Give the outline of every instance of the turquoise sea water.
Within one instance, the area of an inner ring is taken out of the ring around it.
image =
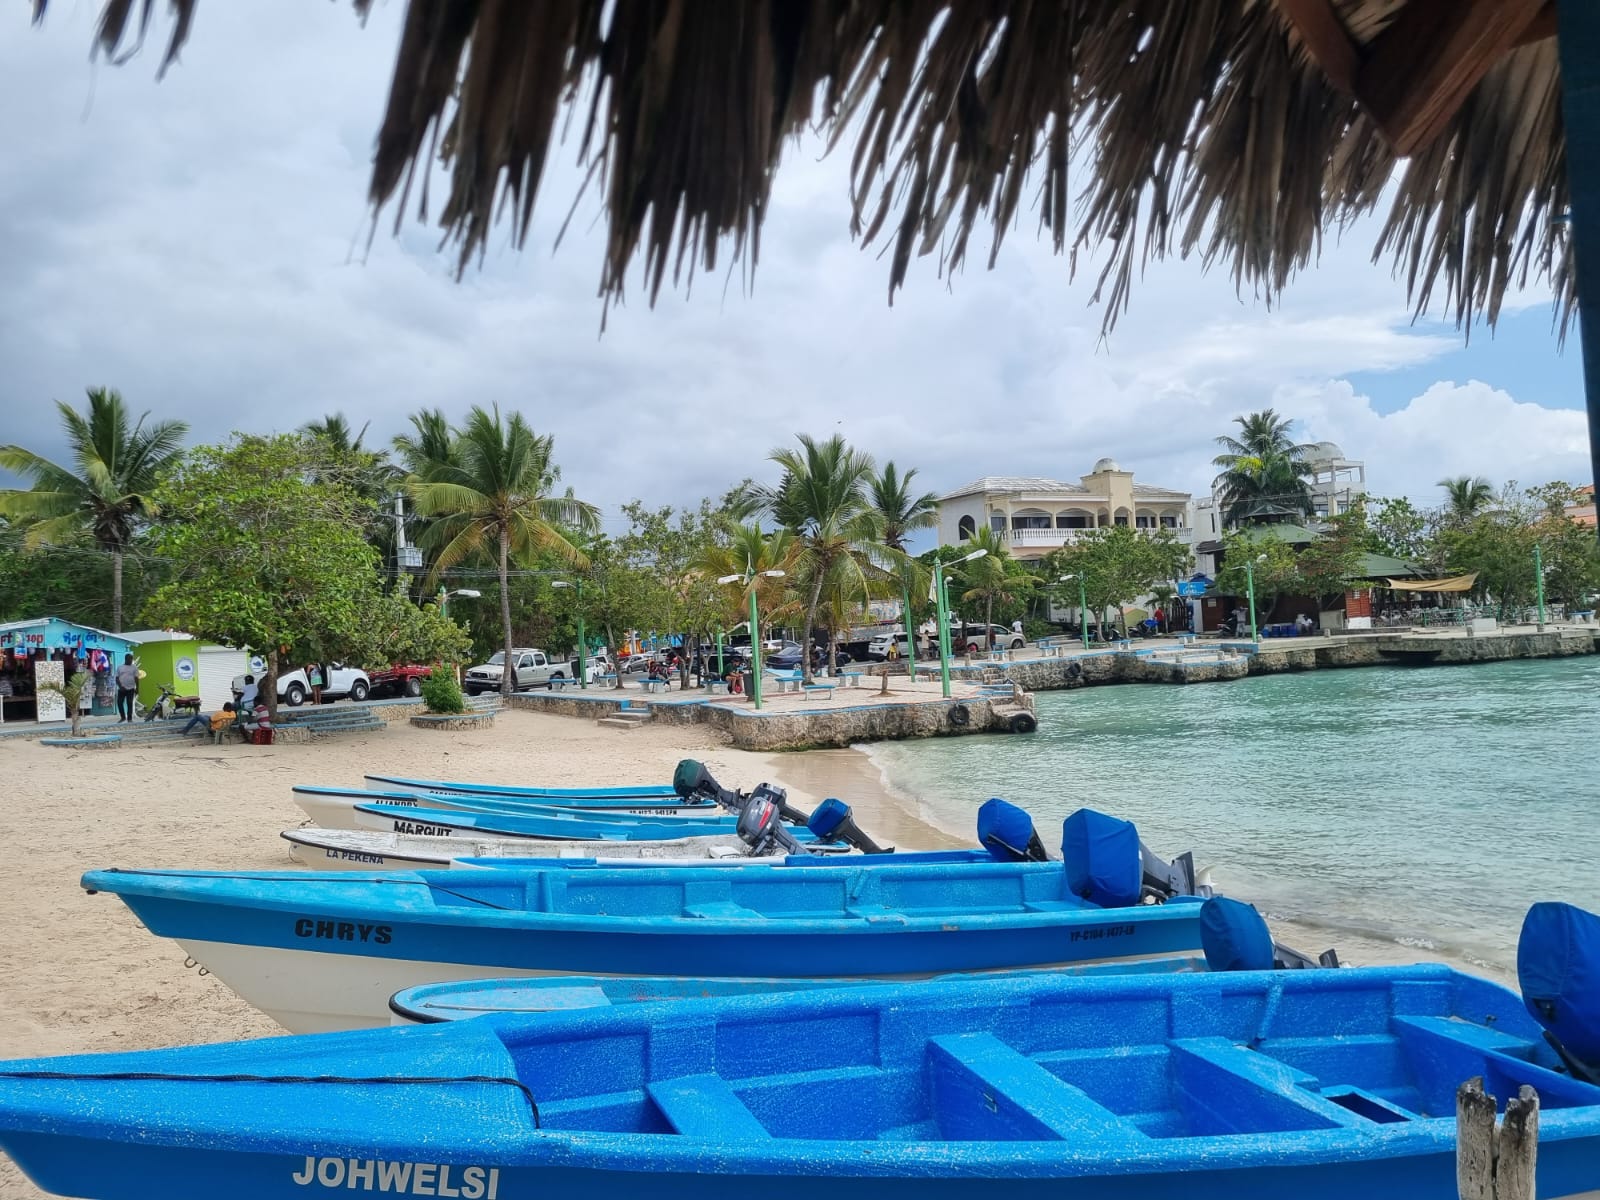
[[[996,794],[1029,808],[1047,845],[1059,849],[1061,819],[1082,805],[1133,819],[1146,843],[1167,857],[1191,848],[1222,890],[1256,902],[1269,916],[1322,927],[1335,947],[1341,933],[1436,952],[1502,970],[1514,969],[1516,936],[1528,904],[1539,899],[1563,899],[1600,912],[1600,657],[1448,667],[1328,670],[1211,685],[1102,687],[1040,694],[1038,733],[879,744],[870,751],[892,789],[921,803],[925,816],[968,836],[981,800]]]

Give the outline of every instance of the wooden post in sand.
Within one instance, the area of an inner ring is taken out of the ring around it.
[[[1496,1129],[1496,1099],[1484,1092],[1482,1077],[1476,1077],[1461,1085],[1457,1093],[1457,1181],[1459,1200],[1534,1200],[1539,1098],[1533,1088],[1523,1085],[1517,1098],[1508,1101],[1502,1125]]]

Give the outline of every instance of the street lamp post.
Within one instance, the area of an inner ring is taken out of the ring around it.
[[[716,630],[717,672],[717,678],[720,682],[724,677],[723,647],[724,631],[719,625]]]
[[[1247,587],[1252,641],[1259,644],[1260,638],[1257,623],[1256,605],[1253,578],[1253,568],[1255,564],[1266,561],[1267,555],[1261,554],[1253,560],[1246,560],[1245,565],[1247,576]]]
[[[580,688],[587,689],[587,660],[584,622],[583,618],[581,580],[571,581],[557,579],[551,582],[552,589],[574,589],[577,608],[578,644],[578,676]]]
[[[944,573],[945,564],[936,561],[933,566],[936,613],[939,635],[941,678],[943,698],[949,699],[951,695],[950,669],[951,646],[949,636],[949,603],[947,593],[948,580]],[[988,551],[980,548],[949,565],[957,565],[984,557]]]
[[[447,591],[441,584],[439,595],[440,615],[444,617],[448,617],[447,606],[448,599],[453,596],[459,596],[465,598],[479,598],[481,594],[480,590],[464,588]]]
[[[1086,584],[1082,574],[1071,573],[1060,578],[1058,582],[1064,583],[1076,578],[1079,584],[1080,602],[1080,625],[1081,643],[1084,649],[1088,648],[1087,616],[1086,605]]]
[[[747,585],[749,592],[749,620],[751,635],[752,662],[751,667],[751,691],[754,707],[758,710],[762,707],[761,689],[762,663],[761,659],[757,601],[755,581],[758,577],[783,578],[787,572],[780,570],[755,571],[752,563],[748,561],[745,573],[728,575],[719,578],[717,582],[724,585],[738,582]]]
[[[1536,592],[1538,632],[1544,632],[1545,620],[1545,595],[1542,562],[1542,548],[1536,543],[1534,547],[1534,557]]]

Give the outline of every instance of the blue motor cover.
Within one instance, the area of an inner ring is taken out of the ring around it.
[[[1532,905],[1523,923],[1518,947],[1517,966],[1519,984],[1527,1010],[1541,1026],[1554,1035],[1571,1055],[1587,1065],[1600,1066],[1600,916],[1562,902],[1542,902]]]
[[[1140,839],[1133,823],[1088,809],[1079,809],[1067,818],[1063,827],[1063,856],[1069,887],[1074,894],[1104,907],[1134,906],[1140,901],[1143,871]]]
[[[977,816],[977,838],[995,860],[1006,862],[1030,861],[1030,844],[1038,841],[1032,818],[1026,811],[1000,798],[991,798],[982,805]]]
[[[1208,969],[1217,972],[1273,969],[1275,957],[1274,943],[1268,926],[1254,906],[1228,897],[1214,897],[1205,901],[1200,912],[1201,943]]]
[[[843,823],[851,817],[852,808],[836,798],[830,798],[822,801],[807,820],[807,826],[818,839],[825,842],[829,841]]]

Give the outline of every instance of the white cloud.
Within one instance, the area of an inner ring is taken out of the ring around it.
[[[522,409],[536,428],[553,431],[568,483],[609,510],[635,495],[656,503],[691,501],[765,469],[764,454],[797,431],[841,432],[881,457],[921,467],[924,485],[947,489],[983,473],[1079,474],[1108,453],[1149,481],[1201,490],[1211,478],[1212,439],[1239,413],[1273,404],[1368,462],[1378,491],[1425,488],[1442,473],[1580,477],[1582,415],[1524,404],[1475,384],[1436,387],[1385,417],[1338,379],[1357,372],[1421,366],[1458,347],[1454,336],[1413,333],[1401,285],[1369,261],[1372,227],[1349,231],[1272,311],[1191,262],[1153,264],[1114,334],[1102,340],[1090,266],[1076,284],[1025,219],[1008,237],[995,272],[982,269],[988,247],[975,237],[968,270],[947,281],[924,259],[889,308],[886,262],[848,241],[847,162],[803,143],[785,156],[752,289],[737,266],[664,295],[653,311],[636,285],[601,337],[596,291],[603,240],[586,199],[558,253],[551,250],[579,177],[568,161],[553,166],[526,252],[515,254],[497,230],[483,265],[458,283],[432,232],[412,224],[392,239],[389,212],[366,254],[365,176],[403,6],[378,6],[365,30],[341,6],[312,6],[289,21],[270,0],[204,6],[185,58],[157,85],[155,46],[125,67],[84,66],[95,6],[54,7],[44,30],[28,31],[20,14],[0,49],[0,131],[9,159],[0,187],[0,360],[4,439],[54,449],[53,397],[76,402],[87,384],[120,386],[134,406],[189,420],[197,437],[219,438],[232,429],[286,429],[339,409],[383,442],[419,407],[437,405],[458,416],[475,402]]]

